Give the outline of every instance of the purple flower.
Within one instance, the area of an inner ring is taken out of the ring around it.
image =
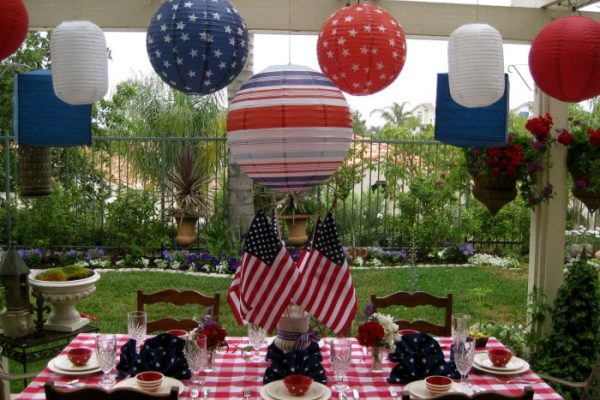
[[[479,157],[480,153],[481,155],[481,150],[478,148],[472,148],[470,151],[472,157]]]
[[[458,248],[457,248],[460,253],[467,257],[472,256],[474,253],[474,248],[473,244],[469,243],[466,243],[459,245]]]
[[[231,271],[234,272],[236,271],[239,265],[239,260],[233,257],[230,257],[228,260],[228,264]]]
[[[65,255],[69,257],[76,257],[80,254],[79,251],[78,251],[74,249],[70,249],[65,252]]]
[[[546,187],[543,189],[542,194],[545,197],[549,197],[552,195],[553,191],[553,185],[549,183],[548,183]]]
[[[532,143],[533,148],[539,151],[540,150],[544,147],[544,144],[541,142],[537,140],[533,140]]]
[[[370,317],[374,312],[374,305],[371,303],[366,303],[364,307],[364,314],[366,318]]]
[[[162,255],[162,257],[168,261],[168,262],[172,262],[174,261],[174,257],[172,256],[168,250],[163,250]]]
[[[96,258],[100,258],[104,256],[105,254],[104,250],[101,248],[93,248],[95,249],[90,249],[86,251],[84,257],[85,261],[89,262],[93,259]]]
[[[540,202],[540,198],[538,196],[534,196],[529,200],[529,204],[533,206],[536,205],[538,205]]]
[[[543,166],[541,162],[538,160],[534,160],[528,165],[527,170],[529,174],[532,174],[537,172],[543,170]]]
[[[575,182],[575,186],[577,189],[584,190],[587,188],[587,183],[584,179],[580,179]]]

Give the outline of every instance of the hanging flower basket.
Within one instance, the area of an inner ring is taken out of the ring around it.
[[[502,175],[498,176],[482,175],[473,176],[474,182],[473,189],[473,194],[476,199],[483,203],[492,215],[496,215],[499,210],[505,205],[515,199],[517,195],[516,182],[516,176],[506,176]]]

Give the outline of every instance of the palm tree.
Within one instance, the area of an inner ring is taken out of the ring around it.
[[[369,115],[377,114],[386,121],[385,126],[397,127],[398,128],[403,126],[412,116],[410,112],[405,110],[406,105],[410,103],[406,102],[403,102],[400,104],[394,101],[391,106],[386,107],[382,109],[374,109]]]

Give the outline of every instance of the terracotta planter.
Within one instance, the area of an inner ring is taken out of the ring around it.
[[[291,246],[301,247],[308,241],[308,236],[306,230],[307,221],[310,219],[311,215],[301,214],[295,215],[286,215],[280,216],[280,219],[285,221],[287,226],[288,232],[288,238],[286,243]]]
[[[196,226],[198,219],[197,217],[185,216],[177,216],[176,214],[175,218],[177,222],[178,228],[177,235],[175,238],[175,242],[181,246],[187,247],[195,243],[197,238],[196,235]]]
[[[44,271],[39,271],[32,273],[29,277],[29,283],[33,291],[39,293],[45,301],[51,304],[52,308],[44,327],[48,330],[70,332],[74,331],[90,323],[89,319],[81,317],[79,312],[75,308],[76,302],[92,295],[96,291],[95,283],[100,279],[100,275],[94,271],[92,276],[82,279],[58,282],[54,281],[44,281],[35,279],[36,275]]]
[[[571,191],[574,197],[584,203],[590,212],[593,213],[600,208],[600,191],[592,191],[578,188],[573,184]],[[579,171],[570,171],[571,176],[574,183],[581,180],[586,180],[580,177],[585,177],[585,174]]]
[[[496,215],[499,210],[505,205],[515,199],[517,194],[516,185],[516,177],[481,175],[476,175],[472,177],[474,178],[473,194],[475,198],[484,204],[492,215]]]

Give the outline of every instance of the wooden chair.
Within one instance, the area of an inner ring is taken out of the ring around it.
[[[492,392],[479,392],[470,396],[463,393],[450,393],[436,397],[435,400],[532,400],[534,395],[534,390],[530,386],[526,386],[521,395],[508,395]],[[402,393],[402,400],[410,400],[409,391],[405,390]]]
[[[402,320],[396,321],[400,329],[412,329],[438,336],[451,336],[453,295],[448,293],[446,297],[438,297],[425,292],[396,292],[384,297],[378,297],[375,295],[371,295],[371,301],[375,313],[378,309],[396,305],[412,308],[418,306],[432,306],[438,308],[445,308],[445,319],[444,325],[437,325],[427,321],[421,320],[412,321]]]
[[[541,373],[537,373],[542,379],[558,383],[569,387],[582,389],[580,400],[595,400],[600,399],[600,358],[598,358],[596,364],[587,380],[582,382],[573,382]]]
[[[54,386],[54,382],[47,382],[44,386],[46,400],[136,400],[178,400],[178,388],[173,386],[168,394],[161,394],[145,392],[137,389],[129,388],[119,388],[111,390],[106,390],[98,386],[93,386],[75,389]]]
[[[167,289],[153,293],[144,293],[138,289],[137,294],[137,311],[144,311],[144,306],[159,303],[167,303],[179,306],[193,304],[209,307],[213,307],[211,317],[218,321],[219,313],[219,308],[220,296],[217,292],[212,298],[199,292],[191,290],[178,291],[173,289]],[[171,317],[167,317],[147,322],[147,330],[149,333],[163,330],[175,329],[194,330],[198,325],[198,321],[191,319],[184,319],[178,320]]]

